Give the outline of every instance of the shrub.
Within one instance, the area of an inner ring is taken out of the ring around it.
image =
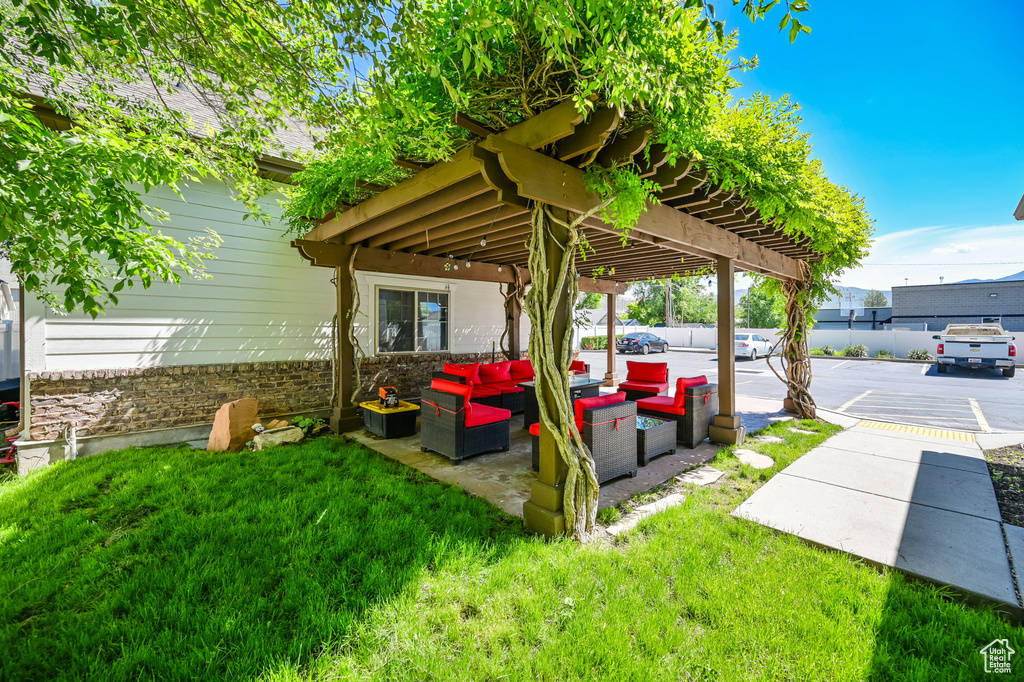
[[[809,349],[808,353],[813,356],[814,355],[823,355],[822,348],[818,347],[814,347]]]
[[[907,355],[907,359],[920,360],[930,360],[934,359],[931,353],[926,349],[914,349],[909,351]]]
[[[607,348],[607,336],[587,336],[581,338],[580,342],[582,350],[599,350]]]
[[[855,344],[849,346],[842,351],[842,357],[865,358],[869,357],[869,351],[865,344]]]
[[[895,358],[895,354],[885,349],[882,349],[876,352],[875,358]]]
[[[620,520],[623,517],[617,507],[610,507],[599,510],[597,514],[597,522],[602,525],[609,526]]]
[[[832,356],[836,355],[836,351],[829,345],[824,345],[820,350],[822,355],[827,356]]]

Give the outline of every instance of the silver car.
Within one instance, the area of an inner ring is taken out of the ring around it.
[[[755,360],[760,356],[767,356],[771,354],[773,344],[769,340],[758,334],[746,333],[735,334],[735,356],[747,358],[751,360]]]

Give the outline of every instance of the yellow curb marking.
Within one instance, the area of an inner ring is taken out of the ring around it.
[[[903,433],[908,433],[927,436],[944,438],[969,442],[975,442],[975,437],[973,433],[911,426],[896,424],[861,420],[857,425],[860,426]]]

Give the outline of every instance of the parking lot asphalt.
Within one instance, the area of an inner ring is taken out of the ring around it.
[[[881,361],[848,360],[841,358],[813,358],[811,392],[820,408],[841,412],[854,417],[974,432],[1003,431],[1024,431],[1024,373],[1008,380],[995,370],[973,370],[953,368],[945,375],[937,375],[934,364],[897,363]],[[704,374],[714,383],[718,370],[716,353],[709,351],[670,351],[666,353],[643,356],[616,354],[616,370],[620,379],[626,379],[626,360],[667,361],[671,378]],[[737,394],[778,399],[785,397],[785,387],[762,358],[755,361],[736,359]],[[579,358],[591,365],[592,376],[603,374],[606,368],[605,351],[583,351]],[[772,365],[781,372],[780,362],[773,358]]]

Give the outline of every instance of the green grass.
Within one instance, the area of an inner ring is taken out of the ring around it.
[[[932,586],[916,584],[728,515],[739,501],[781,468],[831,433],[834,427],[802,421],[814,434],[794,434],[785,423],[770,428],[786,442],[754,446],[777,460],[773,470],[750,470],[725,451],[714,464],[728,473],[717,487],[687,491],[686,503],[644,522],[614,545],[543,542],[520,531],[520,521],[457,489],[435,482],[351,443],[331,438],[260,453],[216,455],[182,449],[134,449],[66,463],[0,486],[0,677],[4,679],[598,679],[973,679],[980,671],[979,647],[1000,636],[1024,645],[1018,631],[988,609],[971,608]]]

